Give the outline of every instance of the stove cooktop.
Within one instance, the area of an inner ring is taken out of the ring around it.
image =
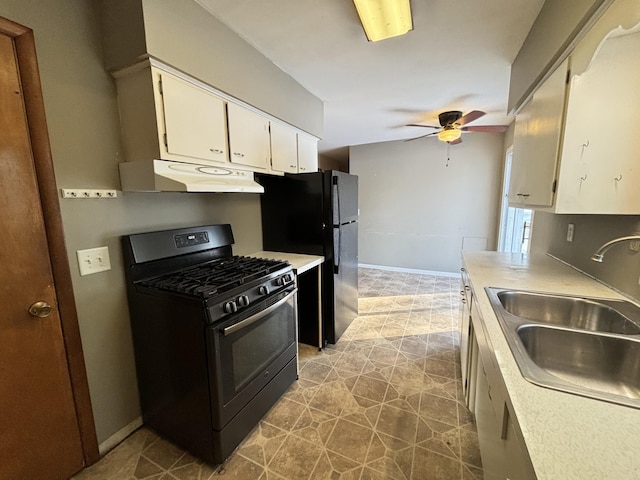
[[[237,256],[232,256],[218,259],[177,271],[141,280],[136,284],[145,287],[184,294],[206,299],[268,276],[273,273],[289,268],[289,263],[281,261],[260,258]]]

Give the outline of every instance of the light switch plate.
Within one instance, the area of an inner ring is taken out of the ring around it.
[[[111,269],[108,247],[104,246],[85,250],[78,250],[77,253],[80,275],[83,276],[109,270]]]

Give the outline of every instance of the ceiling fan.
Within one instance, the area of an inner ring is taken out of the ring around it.
[[[501,133],[507,130],[507,126],[498,125],[478,126],[464,126],[472,122],[485,115],[485,112],[474,110],[464,115],[459,111],[447,111],[439,114],[439,119],[440,127],[420,124],[409,124],[406,126],[413,126],[431,128],[439,130],[434,132],[407,140],[408,141],[414,140],[437,134],[439,140],[446,142],[452,145],[458,144],[462,142],[461,136],[462,132],[494,132]]]

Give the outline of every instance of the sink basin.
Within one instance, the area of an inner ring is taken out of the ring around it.
[[[606,336],[586,332],[552,328],[535,325],[525,325],[517,329],[517,334],[529,358],[536,366],[559,381],[564,382],[605,395],[611,395],[640,400],[640,341],[635,339]],[[551,382],[555,379],[546,379]]]
[[[640,326],[629,319],[618,310],[612,307],[611,303],[617,304],[618,308],[624,308],[627,302],[611,300],[593,300],[584,298],[518,291],[507,290],[497,293],[497,297],[505,310],[515,316],[536,322],[540,322],[593,331],[627,334],[640,334]]]
[[[534,384],[566,392],[619,404],[640,408],[640,307],[625,300],[608,299],[486,287],[485,290],[523,377]]]

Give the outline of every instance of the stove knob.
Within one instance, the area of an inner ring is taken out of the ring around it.
[[[226,313],[233,313],[237,312],[238,308],[235,302],[236,301],[230,301],[223,304],[223,311]]]
[[[259,294],[264,296],[269,294],[269,290],[268,286],[264,285],[261,285],[258,290],[258,292]]]
[[[237,302],[238,306],[243,307],[245,307],[249,305],[250,304],[250,300],[248,296],[246,295],[242,295],[237,298]]]
[[[291,282],[292,280],[292,276],[289,274],[285,274],[277,279],[276,283],[281,286],[283,286]]]

